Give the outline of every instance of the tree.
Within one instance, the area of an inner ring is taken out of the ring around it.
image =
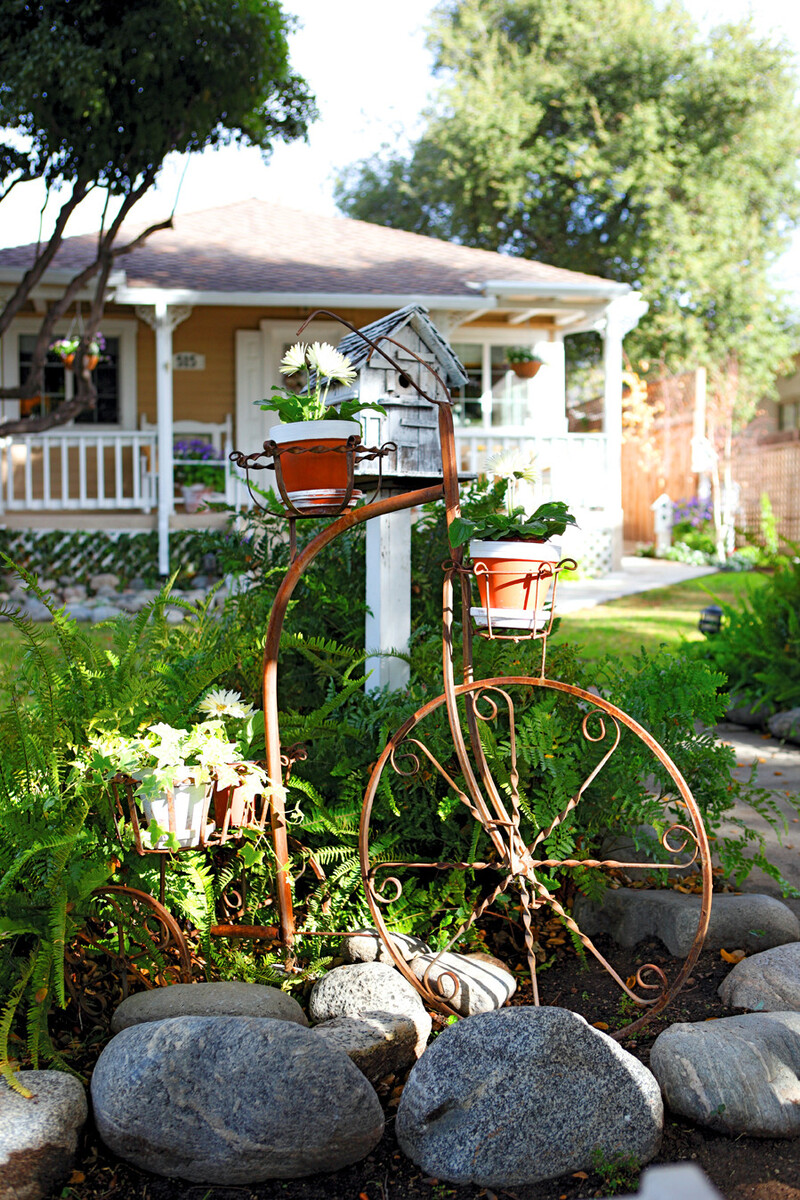
[[[83,340],[74,358],[75,398],[47,416],[0,424],[0,432],[34,431],[70,420],[97,400],[90,373],[83,365],[84,350],[100,326],[108,277],[115,263],[158,229],[171,226],[171,218],[143,230],[130,240],[118,241],[123,222],[153,183],[168,152],[193,152],[234,141],[259,146],[266,156],[274,139],[291,140],[304,135],[316,112],[306,84],[288,64],[287,19],[275,0],[0,0],[0,202],[18,183],[38,179],[62,200],[52,237],[37,245],[34,260],[0,313],[0,336],[26,304],[58,254],[69,218],[91,191],[105,191],[105,215],[93,252],[44,315],[37,336],[31,372],[21,386],[0,388],[0,398],[27,398],[43,390],[44,365],[57,322],[67,314],[80,293],[91,285],[92,299]]]
[[[770,280],[770,270],[800,218],[797,157],[800,140],[800,112],[790,50],[757,36],[750,22],[726,25],[703,39],[679,0],[449,0],[439,6],[431,38],[442,83],[423,134],[406,156],[383,152],[352,167],[339,182],[336,200],[347,215],[627,282],[643,292],[650,311],[626,343],[634,362],[666,363],[670,371],[705,365],[722,395],[733,396],[732,424],[746,422],[792,348],[788,311]]]

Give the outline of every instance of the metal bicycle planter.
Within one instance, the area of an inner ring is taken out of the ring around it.
[[[553,589],[549,617],[540,628],[503,634],[492,627],[491,615],[477,635],[491,639],[541,641],[541,674],[474,680],[472,667],[471,596],[472,569],[464,565],[462,549],[456,549],[446,569],[443,598],[443,648],[444,692],[410,717],[384,748],[370,778],[363,806],[359,842],[362,879],[375,924],[395,965],[431,1006],[447,1014],[455,1011],[446,993],[458,984],[446,970],[435,972],[436,960],[420,981],[398,953],[385,920],[384,909],[403,892],[399,878],[383,873],[401,867],[433,872],[445,870],[488,872],[498,877],[451,940],[448,949],[512,886],[519,894],[534,1001],[539,1004],[531,915],[546,905],[600,962],[644,1015],[614,1036],[626,1035],[665,1007],[689,976],[701,949],[710,914],[712,879],[709,847],[699,810],[683,777],[660,745],[636,721],[609,702],[582,689],[546,677],[546,647],[554,616],[557,575],[566,563],[543,567],[536,582],[537,602],[539,584]],[[641,868],[642,862],[553,857],[545,853],[542,845],[575,808],[616,749],[623,728],[645,745],[672,781],[677,795],[665,797],[665,807],[680,809],[682,816],[669,816],[661,844],[671,855],[683,855],[681,862],[652,865],[655,872],[699,862],[703,891],[696,935],[690,952],[672,984],[656,964],[644,964],[633,981],[622,980],[540,877],[554,868],[619,869]],[[305,570],[321,551],[343,532],[371,518],[445,498],[448,525],[459,513],[459,490],[452,411],[449,393],[433,368],[411,352],[446,392],[446,401],[436,399],[411,378],[410,383],[420,397],[437,407],[443,484],[373,501],[345,512],[349,493],[338,516],[297,555],[294,527],[298,515],[288,503],[293,559],[272,607],[265,644],[263,681],[268,775],[273,782],[270,810],[274,848],[277,862],[280,943],[290,951],[296,938],[321,935],[296,929],[293,911],[283,785],[273,781],[282,779],[277,696],[278,650],[288,603]],[[371,863],[369,846],[374,801],[386,765],[398,771],[398,755],[405,752],[413,775],[423,762],[451,789],[482,829],[491,851],[491,860],[466,862]],[[541,828],[528,843],[523,836],[516,756],[515,709],[508,689],[518,687],[530,694],[555,692],[587,707],[580,726],[586,743],[601,743],[602,756],[546,830]],[[510,792],[505,798],[492,776],[481,741],[479,724],[496,719],[504,706],[510,735]],[[414,734],[427,717],[439,710],[445,711],[461,783]],[[453,581],[460,580],[463,636],[463,683],[454,682]],[[385,347],[401,345],[385,334],[374,340],[331,312],[315,312],[339,320],[398,371],[402,369]],[[351,456],[364,453],[380,459],[383,449],[348,448]],[[266,465],[254,456],[236,456],[241,466]],[[274,463],[281,493],[280,461]],[[395,896],[385,896],[389,885]]]
[[[538,598],[552,588],[549,612],[543,621],[533,616],[530,630],[501,631],[487,604],[485,626],[476,631],[480,638],[541,643],[539,674],[473,678],[471,595],[474,572],[457,548],[446,565],[443,594],[443,692],[411,716],[384,747],[373,770],[364,799],[359,839],[362,880],[375,924],[395,965],[432,1007],[450,1014],[456,978],[434,962],[419,980],[397,952],[383,912],[402,892],[401,871],[468,871],[487,880],[470,914],[448,944],[448,949],[511,888],[518,893],[534,1002],[538,1004],[533,918],[539,908],[547,907],[592,953],[644,1015],[614,1036],[622,1037],[664,1008],[689,976],[701,949],[710,914],[712,879],[708,842],[698,808],[683,777],[663,749],[635,720],[601,697],[546,676],[547,641],[555,616],[558,575],[569,562],[542,565],[535,581],[534,613],[539,612]],[[702,896],[694,944],[671,984],[656,964],[644,964],[633,979],[623,980],[591,942],[542,876],[555,869],[631,869],[645,864],[548,854],[544,844],[572,814],[615,752],[623,731],[647,747],[676,790],[663,798],[668,814],[662,844],[671,855],[684,855],[679,863],[646,865],[656,872],[687,866],[687,860],[700,863]],[[351,440],[339,452],[347,456],[347,486],[338,506],[315,506],[312,513],[299,511],[287,494],[280,461],[282,453],[314,453],[313,449],[283,451],[270,441],[254,454],[233,453],[230,458],[246,471],[249,487],[251,470],[273,470],[289,523],[291,562],[272,607],[266,634],[263,667],[266,764],[271,794],[260,815],[259,826],[265,828],[268,807],[275,861],[279,927],[242,925],[245,893],[226,915],[230,920],[211,929],[218,936],[264,939],[292,953],[296,939],[335,936],[324,932],[295,929],[286,809],[287,773],[298,753],[281,750],[277,692],[279,645],[289,601],[311,562],[342,533],[371,519],[444,498],[448,525],[459,515],[459,489],[451,397],[445,383],[429,362],[384,332],[373,338],[336,315],[320,309],[299,328],[298,337],[313,318],[322,314],[340,322],[379,355],[418,396],[437,410],[443,482],[352,506],[356,493],[356,465],[363,461],[377,461],[377,486],[380,490],[382,459],[397,448],[391,443],[370,449]],[[370,840],[375,798],[386,767],[408,776],[418,773],[422,765],[447,787],[474,820],[488,853],[471,861],[371,862]],[[526,836],[519,776],[514,688],[526,701],[555,693],[580,706],[580,738],[600,751],[596,762],[547,826]],[[494,778],[481,740],[481,726],[502,720],[510,754],[505,791]],[[436,713],[445,715],[449,734],[448,762],[443,764],[418,736]],[[456,684],[454,668],[453,595],[456,580],[461,588],[463,680]],[[298,553],[296,520],[329,515],[331,522]],[[408,364],[414,361],[433,378],[439,399],[412,378]],[[403,364],[390,355],[386,345],[401,347]],[[161,856],[162,904],[165,855]]]

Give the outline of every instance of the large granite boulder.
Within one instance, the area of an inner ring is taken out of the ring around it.
[[[115,1036],[99,1057],[90,1085],[99,1137],[113,1153],[144,1170],[205,1184],[244,1185],[277,1178],[285,1179],[338,1169],[360,1160],[372,1150],[383,1135],[383,1113],[375,1090],[344,1052],[295,1022],[262,1018],[219,1016],[185,1016],[131,1026]]]
[[[606,890],[601,901],[593,901],[584,896],[576,898],[573,915],[581,930],[590,937],[598,933],[608,933],[620,946],[631,947],[640,941],[653,937],[659,938],[673,955],[684,958],[688,955],[697,932],[702,898],[665,889],[642,889],[620,888]],[[709,925],[704,944],[706,949],[740,948],[750,951],[758,951],[800,939],[800,920],[789,908],[774,897],[758,894],[725,894],[713,895]]]
[[[746,958],[737,964],[721,983],[717,993],[726,1005],[733,1008],[743,1008],[758,1011],[800,1011],[800,942],[793,942]]]
[[[61,1071],[17,1071],[18,1081],[33,1094],[28,1100],[0,1080],[0,1200],[42,1200],[58,1185],[66,1182],[72,1170],[79,1137],[88,1115],[88,1106],[84,1088],[78,1080]]]
[[[678,1022],[658,1036],[651,1050],[650,1064],[671,1110],[715,1130],[729,1134],[768,1137],[800,1136],[800,1013],[774,1013],[753,1013],[694,1024]]]
[[[289,1021],[302,1025],[309,1024],[297,1000],[277,988],[238,981],[185,984],[174,984],[129,996],[117,1008],[112,1019],[112,1031],[116,1033],[133,1025],[180,1016],[250,1016]]]
[[[430,1175],[459,1184],[472,1184],[496,1189],[522,1187],[569,1172],[592,1169],[593,1153],[598,1146],[608,1158],[621,1151],[646,1163],[657,1153],[662,1136],[663,1108],[659,1087],[648,1069],[605,1034],[587,1024],[581,1016],[559,1008],[512,1007],[480,1015],[446,1028],[413,1068],[399,1105],[396,1126],[400,1149]]]
[[[370,962],[345,965],[328,972],[313,987],[309,1001],[309,1015],[313,1024],[330,1021],[338,1017],[355,1017],[367,1012],[379,1011],[409,1017],[414,1023],[417,1030],[417,1055],[422,1054],[431,1031],[431,1018],[425,1009],[420,996],[411,983],[394,968],[380,962]]]

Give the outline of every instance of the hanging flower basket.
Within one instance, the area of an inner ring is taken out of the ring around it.
[[[532,361],[514,362],[509,364],[515,375],[520,378],[533,378],[538,372],[543,364],[541,361]]]

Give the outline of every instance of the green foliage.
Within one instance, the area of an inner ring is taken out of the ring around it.
[[[725,677],[728,689],[740,701],[762,711],[766,719],[772,712],[800,706],[800,558],[786,559],[779,562],[772,574],[754,596],[744,595],[739,605],[718,601],[723,610],[722,630],[691,649],[694,655],[708,662]]]
[[[515,508],[510,511],[488,514],[478,522],[457,516],[452,522],[449,529],[450,541],[455,548],[477,538],[490,541],[511,540],[545,542],[551,538],[563,534],[567,526],[576,524],[575,518],[569,511],[566,503],[559,501],[548,501],[539,506],[529,517],[522,508]]]
[[[4,4],[0,24],[0,56],[4,65],[0,104],[0,126],[26,134],[30,146],[20,151],[16,139],[2,146],[3,176],[44,177],[48,185],[82,180],[128,194],[144,173],[157,169],[170,151],[187,152],[235,140],[267,148],[276,136],[287,140],[303,135],[312,109],[305,84],[288,68],[287,21],[279,5],[269,0],[246,0],[234,6],[222,0],[116,3],[97,4],[94,0],[49,0],[39,5]]]
[[[592,1168],[602,1181],[604,1194],[613,1195],[622,1191],[631,1192],[636,1190],[641,1170],[641,1164],[636,1155],[617,1151],[612,1152],[607,1155],[602,1147],[596,1146],[592,1153]]]
[[[406,157],[393,149],[354,165],[340,180],[336,201],[349,216],[630,283],[643,291],[650,310],[626,342],[632,360],[665,361],[671,371],[702,364],[711,367],[712,390],[721,376],[737,379],[737,421],[745,419],[792,350],[786,307],[768,276],[800,215],[800,197],[795,162],[800,123],[796,78],[789,46],[758,36],[749,20],[728,23],[704,36],[679,1],[633,0],[613,7],[604,0],[451,0],[437,9],[430,39],[441,81],[423,133]]]

